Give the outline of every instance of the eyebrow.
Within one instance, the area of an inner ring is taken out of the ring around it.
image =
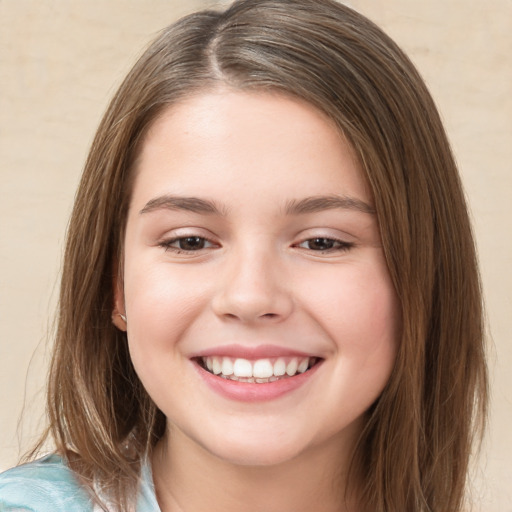
[[[189,197],[169,195],[162,195],[149,201],[140,212],[140,214],[148,213],[153,211],[162,209],[173,210],[184,210],[200,214],[226,216],[226,212],[214,202],[210,200],[202,199],[195,197]]]
[[[342,209],[353,210],[369,214],[376,214],[375,209],[367,203],[359,199],[347,196],[328,195],[330,196],[317,196],[309,197],[299,200],[294,200],[288,201],[285,207],[285,215],[296,215],[312,213],[330,209]],[[158,197],[151,199],[140,212],[140,214],[149,213],[160,209],[175,210],[182,210],[205,215],[211,215],[226,216],[226,211],[213,201],[201,198],[170,195],[163,195]]]
[[[313,213],[330,209],[342,209],[353,210],[373,215],[376,213],[375,208],[369,204],[359,199],[353,197],[347,196],[327,195],[329,196],[315,196],[302,199],[289,201],[286,205],[285,212],[288,215],[293,215]]]

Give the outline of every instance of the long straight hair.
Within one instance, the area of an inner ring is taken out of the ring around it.
[[[240,90],[281,92],[312,104],[330,117],[353,146],[373,194],[387,265],[399,299],[402,329],[394,371],[382,395],[367,413],[368,421],[356,448],[357,474],[364,482],[361,509],[374,512],[433,511],[460,512],[463,503],[469,457],[475,434],[480,432],[486,415],[487,379],[484,352],[481,294],[474,243],[459,175],[437,110],[418,72],[397,45],[372,22],[347,7],[330,0],[240,0],[223,12],[205,11],[193,14],[166,28],[140,58],[112,100],[97,131],[83,173],[69,227],[61,287],[58,324],[48,390],[49,429],[58,449],[88,487],[98,489],[122,510],[131,510],[141,465],[165,431],[165,418],[142,387],[130,360],[125,335],[112,325],[114,271],[122,256],[123,236],[131,190],[134,161],[149,126],[162,111],[188,96],[224,85]]]

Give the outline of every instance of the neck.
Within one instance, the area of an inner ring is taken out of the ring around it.
[[[350,454],[339,443],[327,442],[322,446],[311,448],[291,460],[278,464],[266,466],[249,466],[233,464],[212,454],[178,431],[173,430],[156,447],[153,458],[153,470],[156,493],[162,512],[185,512],[201,510],[212,512],[238,512],[242,510],[249,512],[279,512],[292,510],[296,512],[355,512],[354,499],[347,494],[346,480]]]

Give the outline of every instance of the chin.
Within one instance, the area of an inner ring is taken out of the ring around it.
[[[277,447],[257,445],[258,446],[244,444],[230,443],[225,450],[220,450],[218,446],[213,450],[209,450],[211,454],[229,464],[238,466],[257,467],[268,467],[281,465],[293,459],[298,455],[298,451],[281,447]]]
[[[266,467],[280,465],[297,458],[303,453],[308,452],[313,446],[311,436],[304,432],[294,432],[292,428],[284,429],[272,428],[268,425],[259,429],[257,424],[251,427],[246,426],[242,429],[227,429],[230,435],[226,436],[224,432],[219,432],[219,435],[210,437],[208,440],[204,439],[201,445],[210,453],[217,458],[231,464],[242,466]]]

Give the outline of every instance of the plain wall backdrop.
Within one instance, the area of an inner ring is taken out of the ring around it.
[[[139,54],[159,30],[181,15],[201,7],[221,5],[227,2],[179,0],[0,0],[0,471],[16,463],[19,454],[26,450],[43,424],[45,380],[64,235],[76,187],[89,146],[107,102]],[[460,167],[474,221],[489,322],[489,361],[492,389],[491,420],[481,459],[475,470],[473,497],[479,512],[512,512],[512,371],[512,197],[512,0],[353,0],[346,3],[375,21],[403,47],[423,74],[441,112]],[[23,408],[23,422],[17,426]]]

